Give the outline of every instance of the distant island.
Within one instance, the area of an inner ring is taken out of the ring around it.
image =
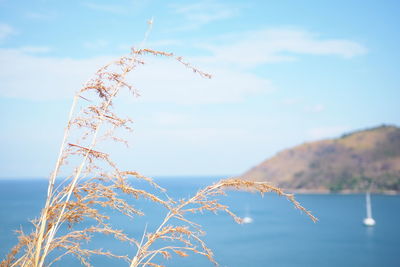
[[[306,143],[283,151],[246,172],[241,177],[249,180],[266,181],[290,191],[309,193],[347,193],[364,192],[368,190],[380,193],[400,193],[400,128],[395,126],[383,125],[378,127],[347,133],[338,138]]]

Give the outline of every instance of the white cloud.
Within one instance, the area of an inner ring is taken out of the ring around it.
[[[163,128],[159,127],[157,132],[152,131],[141,131],[136,138],[142,140],[142,141],[147,140],[147,142],[153,142],[161,137],[167,141],[167,145],[179,143],[187,145],[199,149],[211,146],[219,146],[224,143],[229,143],[233,144],[239,140],[251,140],[255,135],[248,130],[238,127],[234,128],[212,127],[213,128],[205,127],[197,127],[173,129],[165,127]],[[237,144],[237,147],[242,146]]]
[[[306,111],[313,113],[319,113],[325,110],[325,106],[321,104],[316,104],[314,105],[308,106],[306,107]]]
[[[195,29],[215,21],[227,19],[233,17],[238,14],[238,9],[219,3],[215,1],[201,1],[193,4],[173,6],[175,13],[182,15],[184,17],[185,21],[182,26],[180,26],[172,30],[178,31],[182,31]]]
[[[52,50],[50,49],[52,48],[45,46],[25,46],[18,48],[18,50],[23,53],[36,53],[40,54],[42,53],[46,53]]]
[[[189,104],[236,102],[241,101],[248,96],[267,92],[273,89],[270,82],[253,74],[230,69],[216,68],[208,70],[215,76],[211,80],[202,78],[194,74],[188,69],[173,60],[148,58],[146,65],[138,68],[130,76],[131,83],[140,90],[143,96],[140,101],[149,102],[164,102]],[[104,64],[113,59],[109,57],[99,57],[84,59],[57,58],[33,55],[17,49],[0,49],[0,66],[2,70],[0,74],[0,95],[4,97],[26,98],[39,100],[44,99],[51,99],[70,98],[97,69]]]
[[[158,112],[153,114],[151,119],[158,124],[171,126],[172,125],[183,125],[189,121],[189,116],[186,116],[188,115],[182,113],[162,112]]]
[[[71,98],[74,92],[78,90],[81,86],[94,72],[99,67],[110,60],[109,58],[103,58],[83,59],[79,60],[64,58],[41,57],[34,54],[28,54],[25,47],[21,49],[0,49],[0,67],[2,70],[0,73],[0,95],[4,97],[22,98],[29,99],[42,100],[66,98]]]
[[[108,45],[109,47],[109,41],[100,39],[98,40],[92,41],[88,41],[83,43],[83,46],[88,49],[102,49],[107,47]]]
[[[231,35],[226,37],[222,44],[218,45],[202,45],[202,47],[212,53],[212,55],[203,59],[207,62],[223,62],[226,64],[235,64],[241,66],[253,67],[261,64],[297,60],[296,56],[301,54],[312,55],[331,55],[340,56],[344,58],[349,58],[366,53],[367,49],[362,45],[353,41],[338,39],[323,39],[314,34],[302,30],[292,29],[276,28]]]
[[[50,11],[38,12],[30,11],[26,13],[25,12],[25,16],[30,19],[35,20],[51,20],[57,17],[56,13],[54,11]]]
[[[177,46],[181,46],[185,44],[183,41],[175,39],[162,39],[158,40],[147,40],[144,44],[143,46],[148,48],[160,50],[167,51],[170,49],[174,48]],[[132,47],[132,44],[126,43],[122,43],[118,45],[117,44],[117,49],[122,51],[123,52],[130,51],[133,46]],[[134,46],[135,47],[137,48],[137,46]]]
[[[160,47],[173,46],[182,45],[183,43],[182,41],[174,39],[164,39],[162,40],[154,40],[147,42],[148,46],[151,47]]]
[[[4,40],[10,36],[15,34],[16,32],[14,28],[7,24],[1,23],[0,24],[0,42],[4,41]]]
[[[209,72],[214,76],[211,80],[201,78],[177,62],[171,60],[148,58],[145,66],[139,68],[132,73],[130,82],[141,91],[143,96],[141,101],[150,102],[164,102],[186,104],[193,104],[239,102],[250,96],[263,94],[275,89],[270,81],[249,71],[244,67],[253,67],[262,64],[291,59],[295,59],[297,54],[336,55],[346,57],[359,55],[367,51],[362,45],[346,40],[337,40],[333,39],[323,40],[307,32],[292,30],[274,29],[241,34],[242,39],[237,38],[229,40],[218,46],[214,45],[202,46],[211,52],[213,56],[203,56],[187,60],[195,65],[201,63],[208,68],[203,70]],[[110,61],[111,57],[99,57],[83,59],[56,58],[33,55],[33,53],[46,52],[46,48],[25,47],[18,49],[0,49],[0,63],[3,70],[0,74],[0,96],[41,99],[69,98],[95,71],[100,66]],[[313,112],[321,112],[324,108],[321,104],[308,108]],[[103,46],[107,43],[102,41],[98,43],[86,43],[87,47]]]
[[[88,8],[93,10],[107,12],[117,14],[121,14],[126,12],[126,8],[125,8],[122,6],[118,5],[102,4],[91,2],[85,2],[81,4],[85,6]]]
[[[143,101],[162,102],[171,102],[185,104],[240,102],[249,96],[270,92],[274,89],[270,81],[248,72],[243,72],[228,68],[220,68],[216,67],[205,70],[213,75],[213,79],[205,79],[193,74],[193,73],[177,62],[169,60],[165,60],[151,59],[147,65],[136,70],[132,77],[132,83],[143,92]]]
[[[301,102],[302,100],[299,98],[285,98],[287,99],[283,99],[282,102],[285,106],[286,105],[290,106],[295,105]]]
[[[313,129],[308,130],[307,135],[313,140],[315,140],[327,138],[334,138],[339,136],[345,132],[349,131],[350,127],[340,125],[342,126],[328,126],[312,128]]]

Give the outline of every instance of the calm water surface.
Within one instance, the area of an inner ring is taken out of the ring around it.
[[[372,195],[373,215],[378,224],[372,228],[366,228],[361,223],[365,215],[364,195],[298,195],[297,199],[320,219],[316,225],[306,216],[297,210],[285,199],[272,194],[267,194],[262,198],[255,194],[231,192],[227,197],[221,197],[222,203],[229,205],[239,216],[251,216],[254,220],[253,224],[236,225],[229,216],[221,213],[217,215],[210,214],[194,215],[193,220],[202,224],[207,234],[204,239],[215,254],[217,260],[221,266],[237,267],[248,266],[395,266],[400,266],[400,196]],[[42,180],[1,180],[0,185],[0,254],[2,258],[17,240],[12,231],[21,228],[30,231],[29,219],[36,218],[44,201],[47,184]],[[114,222],[116,227],[139,239],[143,235],[144,226],[148,223],[148,230],[154,229],[161,221],[165,211],[161,208],[152,206],[146,201],[141,201],[137,204],[148,215],[132,220],[125,220],[117,214],[111,214],[115,218]],[[187,197],[194,194],[199,188],[212,182],[212,178],[162,178],[158,180],[168,191],[170,196]],[[169,266],[184,266],[193,267],[214,266],[201,256],[193,256],[183,259],[176,256],[162,264]],[[99,247],[110,247],[114,252],[131,255],[135,253],[124,244],[115,243],[108,236],[95,238],[93,243]],[[94,266],[111,266],[111,259],[94,257],[92,261]],[[55,266],[79,266],[79,262],[72,258],[67,258]],[[127,266],[124,262],[118,261],[112,266]]]

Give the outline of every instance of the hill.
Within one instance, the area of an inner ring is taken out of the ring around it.
[[[266,181],[291,191],[304,192],[362,192],[369,188],[375,192],[400,192],[400,127],[382,125],[378,127],[345,134],[339,138],[306,143],[283,151],[246,172],[240,177],[259,181]]]

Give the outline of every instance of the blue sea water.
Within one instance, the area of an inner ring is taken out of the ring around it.
[[[378,224],[372,228],[363,227],[362,220],[365,216],[365,195],[297,195],[297,199],[320,220],[314,224],[306,215],[297,210],[285,199],[270,193],[261,198],[258,194],[239,192],[229,192],[228,197],[220,197],[221,202],[231,207],[234,212],[241,216],[251,216],[254,220],[252,224],[238,225],[227,215],[222,213],[216,215],[208,213],[191,216],[193,220],[201,224],[206,232],[204,239],[208,245],[214,252],[216,259],[221,266],[237,267],[248,266],[299,266],[400,266],[400,196],[372,195],[373,215]],[[16,236],[12,231],[21,228],[27,232],[31,231],[28,220],[37,217],[45,199],[47,184],[44,180],[26,180],[0,180],[0,256],[4,256],[16,242]],[[147,223],[147,230],[151,232],[161,221],[166,212],[160,207],[155,207],[147,201],[140,201],[136,204],[145,212],[145,216],[132,220],[125,220],[117,214],[113,214],[115,228],[123,229],[134,238],[140,239]],[[189,197],[203,186],[212,183],[214,179],[203,177],[189,177],[187,178],[159,178],[157,181],[168,190],[169,195],[175,197]],[[161,262],[167,266],[182,266],[193,267],[214,266],[202,256],[191,256],[187,258],[176,256]],[[134,251],[125,244],[114,242],[108,235],[94,238],[94,245],[112,250],[117,253],[133,255]],[[94,266],[128,266],[125,262],[117,261],[104,257],[95,257],[91,260]],[[79,266],[79,261],[68,256],[64,261],[59,262],[54,266]]]

